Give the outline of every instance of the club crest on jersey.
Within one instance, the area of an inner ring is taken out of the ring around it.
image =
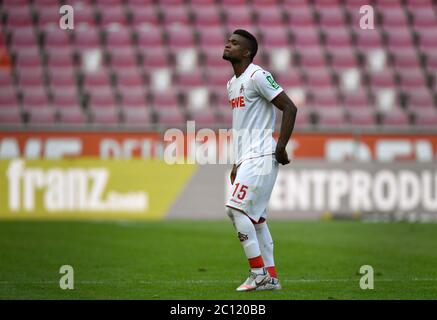
[[[229,101],[232,108],[233,109],[237,108],[241,108],[245,107],[245,103],[244,96],[239,96],[235,98],[234,98]]]
[[[241,85],[239,93],[241,94],[244,93],[244,87],[242,83]]]

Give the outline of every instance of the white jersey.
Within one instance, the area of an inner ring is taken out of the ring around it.
[[[238,165],[243,161],[250,158],[254,158],[274,153],[276,145],[273,135],[275,124],[275,108],[271,101],[283,90],[274,80],[271,74],[263,69],[259,66],[252,63],[246,69],[238,78],[234,75],[227,83],[227,88],[230,104],[233,109],[233,145],[235,164]]]

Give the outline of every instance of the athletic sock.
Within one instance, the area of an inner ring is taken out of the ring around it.
[[[277,278],[277,274],[274,261],[274,257],[273,250],[274,246],[272,237],[266,222],[262,222],[264,223],[255,224],[256,233],[261,253],[266,267],[271,277]]]

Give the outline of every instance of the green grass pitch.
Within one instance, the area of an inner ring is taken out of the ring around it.
[[[270,226],[275,242],[276,265],[284,290],[277,291],[238,293],[234,290],[248,275],[248,265],[230,221],[171,221],[154,222],[0,222],[0,299],[145,299],[150,300],[173,299],[239,300],[256,299],[437,299],[437,224],[375,223],[336,221],[302,222],[271,221]],[[371,265],[374,269],[374,290],[362,290],[359,286],[360,275],[359,270],[362,265]],[[61,290],[59,285],[61,265],[71,265],[74,269],[74,290]]]

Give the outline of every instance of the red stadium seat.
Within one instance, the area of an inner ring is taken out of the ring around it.
[[[36,49],[30,49],[28,50],[18,51],[16,54],[16,60],[15,65],[18,70],[25,68],[33,68],[40,67],[42,66],[42,62],[39,51]]]
[[[317,117],[318,121],[318,126],[325,127],[345,127],[345,114],[344,109],[340,107],[335,107],[337,108],[322,109],[316,110]]]
[[[370,85],[373,90],[385,89],[390,88],[394,88],[395,86],[395,78],[393,72],[389,70],[387,70],[377,73],[373,73],[369,75]]]
[[[127,23],[125,14],[124,9],[122,6],[114,5],[116,6],[108,6],[108,4],[104,4],[105,7],[100,9],[101,20],[100,20],[102,28],[106,28],[110,25],[113,24],[118,24],[123,25]]]
[[[113,69],[125,69],[129,69],[137,67],[137,63],[136,52],[134,52],[130,46],[126,47],[118,48],[110,50],[110,57],[111,65]]]
[[[308,109],[306,108],[298,108],[298,112],[297,114],[295,123],[295,127],[297,130],[302,129],[307,129],[311,128],[312,125],[310,113]],[[277,117],[277,122],[282,121],[282,118],[280,121],[279,118],[281,117]],[[276,124],[279,125],[279,123]]]
[[[415,123],[418,128],[429,127],[429,128],[433,128],[437,127],[437,113],[436,109],[425,109],[427,110],[421,109],[412,109],[413,113],[415,117]]]
[[[288,47],[290,44],[289,35],[287,31],[284,27],[277,27],[271,26],[273,27],[266,28],[261,30],[261,45],[265,48],[284,47]]]
[[[391,50],[399,50],[399,49],[413,46],[412,36],[410,30],[407,28],[404,29],[402,28],[397,27],[393,29],[385,29],[388,34],[388,45]]]
[[[295,8],[286,6],[284,8],[287,15],[288,16],[289,26],[292,32],[295,28],[311,27],[315,25],[314,16],[312,10],[308,7],[304,6],[299,8]]]
[[[383,26],[387,28],[391,27],[392,28],[400,27],[404,27],[408,25],[408,22],[407,17],[404,10],[403,10],[401,6],[398,7],[385,9],[382,12],[383,22]]]
[[[283,12],[281,11],[279,7],[275,6],[270,6],[272,7],[260,7],[259,9],[255,10],[256,14],[256,22],[259,28],[263,29],[264,28],[268,30],[270,28],[283,28],[284,20]]]
[[[211,128],[217,125],[218,123],[218,118],[215,114],[212,108],[207,108],[200,111],[194,111],[192,112],[187,120],[194,120],[195,122],[196,128]]]
[[[331,66],[334,70],[338,71],[350,68],[357,68],[358,64],[357,59],[355,53],[352,49],[353,48],[331,48],[328,53],[330,57]]]
[[[29,122],[32,124],[51,124],[55,123],[55,111],[51,106],[48,99],[47,95],[45,91],[31,93],[27,92],[23,95],[23,110],[26,111],[29,116]]]
[[[177,81],[177,85],[182,89],[187,89],[191,87],[203,86],[205,84],[205,80],[203,76],[203,73],[199,71],[192,71],[194,72],[190,72],[178,73],[176,77]]]
[[[166,32],[168,36],[168,44],[170,48],[194,47],[195,43],[193,31],[191,27],[185,27],[179,26],[177,27],[172,27],[168,28]]]
[[[422,88],[414,91],[408,92],[408,107],[410,110],[419,109],[435,109],[434,106],[434,100],[430,91],[428,88]]]
[[[310,48],[299,50],[300,64],[303,68],[318,68],[323,67],[326,65],[326,61],[324,53],[319,47],[310,47]]]
[[[318,12],[320,18],[319,22],[322,29],[327,28],[345,28],[345,16],[341,8],[339,7],[334,6],[334,7],[325,8],[321,8]]]
[[[48,7],[45,7],[39,8],[38,13],[38,25],[40,29],[45,29],[49,27],[52,28],[58,28],[59,30],[59,23],[60,19],[59,6],[52,6]]]
[[[330,109],[337,108],[341,105],[337,98],[335,91],[323,91],[313,90],[311,94],[312,98],[310,103],[313,108],[318,109],[323,109],[327,108]]]
[[[319,34],[316,29],[317,28],[311,27],[307,27],[303,28],[292,28],[292,30],[294,37],[294,46],[299,50],[304,47],[318,47],[320,44],[320,38]]]
[[[231,79],[233,75],[232,70],[227,69],[218,67],[220,68],[207,68],[205,73],[206,77],[206,83],[208,87],[213,89],[215,88],[218,90],[226,91],[226,86],[227,82]]]
[[[284,0],[283,3],[284,8],[295,9],[306,8],[310,6],[310,0]]]
[[[153,96],[153,102],[152,104],[155,110],[165,109],[169,109],[173,110],[179,108],[179,100],[177,92],[173,91],[169,91],[164,94],[155,93]]]
[[[170,59],[169,57],[166,49],[162,47],[158,47],[156,48],[150,49],[146,49],[142,51],[143,61],[143,65],[145,69],[166,68],[170,66]]]
[[[31,27],[27,28],[12,29],[11,49],[14,51],[26,50],[30,49],[31,50],[37,47],[38,47],[36,35],[34,29]]]
[[[318,90],[322,89],[333,90],[333,84],[331,75],[328,69],[323,67],[321,68],[317,68],[309,69],[305,70],[306,82],[307,87],[311,88],[312,89]]]
[[[383,114],[383,125],[386,126],[405,127],[409,126],[409,119],[406,113],[402,110],[398,108],[393,109],[395,110],[390,110],[390,111]]]
[[[3,110],[12,107],[12,108],[17,106],[18,105],[18,101],[15,90],[12,86],[3,85],[3,84],[4,79],[1,84],[2,84],[0,92],[0,108]]]
[[[211,7],[207,6],[197,6],[197,5],[192,7],[192,10],[194,17],[195,24],[197,31],[201,31],[202,28],[207,27],[213,26],[217,27],[221,27],[221,19],[220,12],[216,7],[212,6]]]
[[[420,67],[420,62],[415,49],[414,48],[410,48],[400,51],[393,51],[392,53],[394,60],[394,66],[398,69],[419,69]]]
[[[65,93],[68,92],[72,92],[76,93],[77,89],[75,77],[73,70],[64,68],[60,69],[52,68],[49,71],[49,79],[51,91],[56,93],[59,92]]]
[[[74,40],[75,48],[80,51],[92,49],[96,48],[100,48],[100,37],[96,29],[94,28],[83,27],[79,28],[75,28],[74,36]]]
[[[138,73],[138,68],[129,69],[121,68],[117,74],[117,87],[119,91],[123,96],[127,96],[133,94],[144,94],[146,88],[144,85],[143,80],[139,72]]]
[[[188,9],[184,6],[175,6],[173,7],[166,7],[165,10],[162,10],[163,16],[163,22],[165,27],[178,26],[189,26],[191,23],[191,21]]]
[[[360,28],[356,34],[357,41],[356,44],[358,49],[365,52],[367,51],[381,48],[383,46],[381,34],[376,30],[361,30]]]
[[[142,25],[158,26],[159,24],[159,17],[158,10],[153,6],[140,4],[138,7],[130,5],[130,11],[132,15],[132,25],[135,27]]]
[[[131,94],[123,96],[121,104],[121,109],[123,114],[125,125],[146,125],[152,122],[151,111],[148,107],[144,98],[144,94],[136,93],[138,94]]]
[[[92,115],[93,122],[97,124],[117,124],[119,121],[118,117],[119,113],[115,100],[112,94],[103,94],[105,93],[98,94],[94,91],[90,98],[89,105],[89,109]]]
[[[395,9],[401,7],[401,5],[402,5],[400,0],[378,0],[377,5],[379,9],[387,10],[390,9]]]
[[[81,26],[90,28],[95,28],[96,20],[96,14],[94,10],[94,8],[91,4],[87,4],[75,1],[72,5],[73,5],[74,9],[74,23],[75,29]]]
[[[226,35],[224,31],[221,27],[202,27],[197,30],[199,37],[200,47],[203,49],[210,47],[218,47],[222,46],[224,49],[224,46],[227,40]]]
[[[406,91],[414,90],[425,87],[426,85],[425,79],[423,74],[421,70],[398,70],[399,75],[400,79],[400,85],[403,90],[408,90]]]
[[[6,28],[9,30],[14,30],[26,28],[31,28],[32,26],[32,22],[33,20],[31,11],[29,6],[18,6],[16,7],[10,7],[7,12],[6,14],[7,18]]]
[[[431,30],[433,31],[428,31],[422,32],[419,36],[420,42],[420,46],[421,50],[426,51],[434,51],[434,53],[437,49],[437,40],[435,36],[435,30]]]
[[[351,47],[351,38],[350,34],[348,30],[344,28],[325,28],[324,27],[323,32],[325,39],[325,44],[327,48]]]
[[[63,49],[70,46],[71,41],[70,40],[70,34],[64,30],[63,30],[58,27],[52,28],[54,27],[45,29],[44,36],[44,42],[45,48],[49,49],[56,48],[61,48]]]
[[[205,66],[212,67],[219,67],[228,68],[230,67],[230,63],[222,58],[222,54],[224,49],[224,45],[216,48],[205,48],[202,53],[204,57],[205,61]]]
[[[375,127],[377,123],[376,124],[375,113],[373,109],[374,108],[361,108],[357,109],[350,109],[348,114],[349,116],[349,122],[351,126],[356,127]]]
[[[359,109],[369,109],[371,105],[367,92],[363,89],[360,90],[356,92],[347,92],[343,94],[343,105],[344,105],[346,109],[354,110]]]
[[[130,49],[132,44],[131,39],[131,33],[129,28],[117,26],[118,27],[112,28],[110,27],[105,29],[106,43],[107,47],[110,48],[128,48]]]
[[[245,6],[225,6],[223,9],[225,14],[226,20],[226,26],[229,31],[233,31],[235,29],[239,28],[246,29],[250,29],[253,25],[253,16],[251,11]]]
[[[111,85],[109,76],[107,72],[103,70],[101,70],[101,71],[89,73],[84,75],[84,89],[89,93],[91,93],[96,94],[100,92],[101,94],[99,95],[103,95],[102,92],[106,92],[111,90]]]
[[[164,45],[163,38],[163,36],[161,28],[157,26],[143,26],[141,25],[135,30],[137,35],[138,41],[138,45],[139,49],[144,50],[154,47],[154,48],[161,47]]]

